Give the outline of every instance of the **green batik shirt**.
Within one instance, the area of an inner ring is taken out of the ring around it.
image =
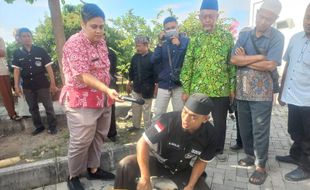
[[[196,93],[203,93],[211,97],[226,97],[230,95],[230,93],[235,91],[236,67],[230,63],[230,56],[234,41],[231,33],[223,29],[218,28],[212,33],[208,33],[204,31],[200,31],[191,36],[181,74],[181,80],[184,92],[189,95]]]

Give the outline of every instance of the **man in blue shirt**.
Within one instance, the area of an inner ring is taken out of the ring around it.
[[[281,3],[277,0],[266,0],[257,12],[256,19],[256,27],[252,30],[241,32],[234,48],[232,51],[231,63],[238,66],[236,91],[237,107],[239,123],[241,138],[244,143],[243,147],[247,156],[237,162],[239,165],[244,166],[256,165],[256,169],[250,177],[249,182],[253,184],[259,185],[264,183],[267,176],[267,173],[265,168],[268,157],[269,140],[270,130],[270,123],[273,98],[273,83],[272,72],[281,64],[284,41],[284,36],[277,30],[271,27],[278,17],[281,10]],[[264,52],[263,54],[259,52]]]
[[[282,79],[279,97],[279,103],[283,106],[288,103],[288,132],[291,136],[291,138],[294,142],[290,149],[289,155],[285,156],[276,156],[276,161],[292,163],[299,165],[298,168],[285,175],[285,179],[289,181],[298,181],[310,178],[310,104],[310,28],[310,3],[306,10],[303,23],[305,30],[294,35],[291,39],[284,57],[286,64]]]
[[[158,64],[158,88],[157,97],[155,105],[155,116],[152,120],[157,120],[159,116],[167,111],[168,104],[171,98],[174,111],[180,111],[183,107],[181,81],[180,83],[179,76],[182,68],[187,47],[189,40],[183,33],[179,33],[177,20],[173,17],[167,17],[163,23],[164,27],[164,31],[159,34],[159,43],[156,48],[152,56],[152,62]]]

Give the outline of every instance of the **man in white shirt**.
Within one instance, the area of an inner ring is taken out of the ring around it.
[[[310,74],[309,76],[310,70],[310,3],[306,10],[303,23],[304,31],[294,35],[291,39],[284,57],[284,59],[287,63],[283,75],[279,97],[279,102],[282,106],[288,103],[288,132],[294,142],[290,149],[289,155],[285,156],[275,156],[277,161],[297,164],[298,168],[285,175],[285,179],[289,181],[299,181],[307,179],[310,179]]]

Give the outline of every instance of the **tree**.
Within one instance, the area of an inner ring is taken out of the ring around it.
[[[60,4],[59,0],[48,0],[49,7],[51,15],[52,22],[54,35],[55,35],[56,45],[56,49],[58,60],[58,64],[60,71],[61,80],[63,84],[65,83],[64,74],[63,76],[62,67],[62,50],[65,43],[64,27],[61,13],[60,8]]]
[[[122,75],[126,75],[128,72],[129,67],[131,59],[131,58],[135,52],[135,45],[134,40],[136,36],[140,35],[144,35],[149,36],[152,32],[151,28],[147,25],[145,19],[142,17],[134,15],[133,10],[131,9],[124,15],[115,19],[111,19],[112,25],[114,29],[114,31],[118,34],[122,34],[122,37],[114,40],[121,51],[118,55],[118,61],[119,65],[118,67]],[[106,39],[110,39],[109,35]]]

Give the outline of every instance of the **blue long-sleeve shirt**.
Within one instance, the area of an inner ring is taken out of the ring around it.
[[[172,66],[173,68],[181,70],[181,69],[183,65],[184,59],[189,41],[189,39],[184,35],[180,35],[179,38],[180,42],[179,46],[175,45],[170,42],[166,42],[161,45],[163,46],[158,45],[155,49],[151,59],[153,63],[157,64],[156,68],[158,73],[158,87],[164,89],[173,89],[182,85],[180,82],[175,82],[171,80],[171,71],[172,73],[171,67],[169,63],[168,51],[168,47],[169,47],[171,56]]]

